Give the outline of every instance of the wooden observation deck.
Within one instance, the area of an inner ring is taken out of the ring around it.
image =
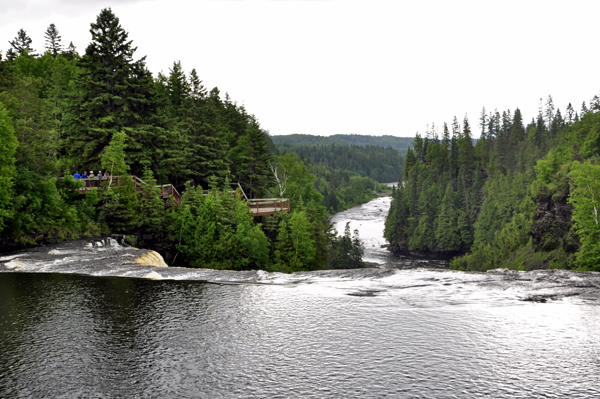
[[[245,193],[239,183],[231,183],[233,190],[230,192],[235,193],[235,190],[239,188],[243,197],[246,201],[249,209],[253,214],[254,217],[272,215],[277,212],[290,212],[290,201],[286,198],[274,198],[248,199]],[[172,184],[163,184],[154,186],[160,189],[160,196],[165,201],[165,205],[169,204],[169,198],[172,198],[175,203],[179,205],[181,202],[182,196]],[[94,178],[78,179],[86,185],[79,189],[80,194],[84,195],[89,193],[94,188],[98,189],[101,188],[101,184],[110,181],[111,177],[107,178]],[[132,176],[135,186],[136,191],[142,191],[142,186],[147,184],[136,176]],[[112,176],[112,185],[119,186],[119,176]],[[204,195],[208,194],[209,190],[204,190]]]

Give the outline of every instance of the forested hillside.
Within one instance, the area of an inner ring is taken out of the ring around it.
[[[286,136],[271,136],[280,154],[295,153],[300,159],[307,164],[309,171],[319,177],[316,186],[324,198],[324,205],[332,212],[341,211],[368,201],[377,195],[379,183],[396,182],[403,173],[404,159],[400,153],[406,150],[406,145],[411,139],[387,136],[338,135],[327,137],[297,134]]]
[[[281,153],[293,152],[299,155],[301,160],[307,160],[311,163],[317,163],[332,169],[346,170],[357,173],[361,175],[382,183],[397,181],[402,174],[404,159],[399,155],[397,151],[390,147],[347,145],[337,145],[333,144],[329,146],[299,145],[279,144],[277,147]]]
[[[386,147],[391,147],[397,150],[402,155],[406,154],[407,149],[411,146],[412,138],[406,137],[399,137],[387,135],[381,136],[372,136],[353,134],[344,135],[340,134],[328,136],[319,136],[304,134],[293,134],[281,136],[273,135],[272,139],[275,144],[279,146],[281,144],[318,146],[345,145],[371,146]]]
[[[290,271],[319,269],[328,266],[335,243],[323,197],[315,187],[317,179],[293,153],[279,157],[269,136],[250,113],[216,88],[207,90],[194,68],[187,74],[180,62],[174,62],[168,73],[155,76],[146,68],[145,57],[136,58],[134,45],[112,11],[104,8],[91,25],[91,41],[81,56],[72,45],[64,47],[57,27],[53,24],[47,29],[45,51],[38,55],[25,31],[21,29],[0,61],[0,239],[2,245],[27,244],[112,233],[141,234],[157,237],[170,248],[169,260],[199,267]],[[290,213],[279,213],[257,224],[239,194],[234,197],[229,192],[229,182],[239,182],[249,197],[287,197],[293,206]],[[83,183],[73,178],[74,171],[107,171],[122,177],[117,188],[107,179],[101,188],[83,196],[76,191]],[[181,204],[170,203],[165,207],[154,186],[156,182],[173,184],[184,193]],[[335,267],[345,263],[356,266],[357,247],[354,252],[335,253]],[[141,191],[136,190],[131,175],[141,177],[146,183]],[[212,190],[205,196],[202,188]]]
[[[480,118],[481,139],[473,146],[471,128],[466,118],[461,126],[456,119],[449,128],[445,124],[441,139],[431,130],[424,138],[417,136],[414,141],[414,150],[410,149],[407,154],[403,184],[393,195],[393,202],[386,223],[385,236],[394,252],[417,250],[429,252],[469,253],[454,259],[452,268],[468,270],[484,270],[500,267],[525,269],[554,267],[598,270],[600,266],[599,226],[596,211],[600,194],[600,168],[597,164],[600,126],[600,99],[595,95],[588,108],[584,102],[579,113],[569,103],[563,115],[549,97],[535,120],[525,126],[519,109],[487,114],[483,109]]]

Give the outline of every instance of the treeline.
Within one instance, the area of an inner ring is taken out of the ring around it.
[[[588,108],[584,103],[579,113],[569,103],[564,116],[549,97],[536,118],[525,127],[520,110],[489,113],[483,110],[479,122],[482,137],[473,145],[471,129],[466,117],[461,127],[455,118],[450,128],[444,125],[441,140],[433,127],[424,138],[416,136],[413,149],[407,152],[404,180],[393,196],[392,206],[386,222],[385,236],[392,250],[398,252],[414,250],[457,253],[470,252],[465,256],[455,258],[451,267],[466,270],[484,270],[501,267],[526,269],[548,267],[597,269],[600,264],[599,229],[594,214],[600,193],[596,175],[600,125],[600,101],[596,95]]]
[[[389,146],[385,147],[368,142],[381,143],[395,142],[397,144],[407,138],[399,138],[391,136],[375,137],[354,135],[338,135],[327,137],[304,135],[292,135],[288,136],[273,136],[279,154],[295,153],[307,166],[310,172],[317,176],[316,187],[324,198],[323,203],[330,212],[338,212],[366,202],[376,197],[377,193],[387,189],[387,187],[378,183],[396,182],[402,174],[404,166],[404,159],[396,150]],[[297,144],[299,142],[307,144]]]
[[[81,57],[73,45],[63,48],[58,30],[52,23],[46,32],[46,51],[40,55],[32,48],[32,41],[21,28],[4,58],[0,58],[0,238],[3,243],[33,244],[50,240],[114,233],[154,233],[175,247],[174,259],[196,266],[240,269],[257,268],[286,271],[319,269],[328,266],[334,238],[329,216],[315,185],[317,179],[293,154],[278,158],[273,143],[254,117],[216,88],[207,91],[195,70],[185,73],[180,63],[175,62],[169,72],[154,78],[145,65],[145,57],[134,60],[135,48],[112,11],[104,8],[91,26],[92,40]],[[271,197],[283,192],[292,202],[292,211],[257,224],[240,197],[232,197],[227,188],[230,181],[239,182],[249,197]],[[105,181],[103,188],[81,197],[76,189],[82,184],[71,177],[74,171],[107,170],[112,175],[137,175],[147,182],[142,191],[136,190],[132,178],[121,178],[118,188]],[[183,193],[182,205],[165,207],[154,189],[154,183],[172,183]],[[201,187],[212,189],[209,196],[202,195]],[[288,177],[284,181],[278,178],[277,172]]]
[[[294,152],[299,155],[301,160],[307,160],[311,163],[318,163],[335,170],[348,170],[382,183],[392,182],[396,182],[403,173],[404,160],[396,150],[390,147],[381,147],[373,145],[359,146],[361,145],[307,145],[289,144],[283,143],[276,146],[281,153]]]
[[[372,146],[385,147],[391,147],[395,149],[402,155],[406,154],[407,149],[412,145],[412,138],[406,137],[399,137],[387,135],[379,136],[373,136],[353,134],[340,134],[328,136],[319,136],[304,134],[290,134],[292,135],[279,136],[275,135],[271,137],[275,144],[279,146],[281,144],[302,145],[321,146],[342,145],[340,146],[349,145]]]

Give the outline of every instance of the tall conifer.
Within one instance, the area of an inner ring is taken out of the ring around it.
[[[59,34],[59,32],[54,23],[51,23],[45,32],[44,36],[46,43],[46,49],[49,51],[53,58],[56,58],[61,51],[62,53],[61,37]]]
[[[152,95],[151,91],[153,84],[150,72],[145,67],[144,58],[134,63],[133,54],[136,49],[128,39],[128,35],[111,9],[102,9],[95,23],[91,23],[92,40],[80,62],[82,70],[77,82],[78,96],[74,99],[71,109],[73,116],[67,129],[67,150],[74,159],[76,164],[92,166],[99,164],[99,155],[110,141],[115,132],[144,123],[153,112]],[[129,147],[131,151],[140,150],[140,136],[134,132],[127,131],[131,140]]]

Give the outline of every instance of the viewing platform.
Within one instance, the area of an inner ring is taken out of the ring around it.
[[[106,178],[100,178],[96,177],[92,178],[78,179],[79,181],[84,182],[85,185],[79,189],[80,194],[84,195],[90,192],[94,188],[101,188],[101,184],[105,182],[110,182],[112,178],[112,185],[119,186],[119,175]],[[180,204],[182,196],[172,184],[165,184],[154,186],[161,190],[161,198],[166,201],[170,198],[172,198],[176,204]],[[134,181],[136,191],[142,191],[142,186],[147,184],[136,176],[131,176]]]
[[[237,183],[231,183],[232,190],[231,193],[235,193],[235,190],[239,188],[241,193],[254,217],[272,215],[277,212],[290,212],[290,200],[286,198],[270,198],[248,199],[242,187]],[[165,201],[165,205],[169,204],[170,197],[178,206],[181,202],[182,196],[172,184],[164,184],[154,186],[160,189],[160,197]],[[95,178],[78,179],[86,185],[79,189],[80,194],[84,195],[89,193],[93,188],[100,189],[102,183],[109,182],[111,178]],[[136,176],[132,176],[135,186],[136,191],[142,191],[142,185],[148,184]],[[119,186],[119,176],[112,176],[112,181],[111,185]],[[210,190],[203,190],[204,195],[208,194]]]

